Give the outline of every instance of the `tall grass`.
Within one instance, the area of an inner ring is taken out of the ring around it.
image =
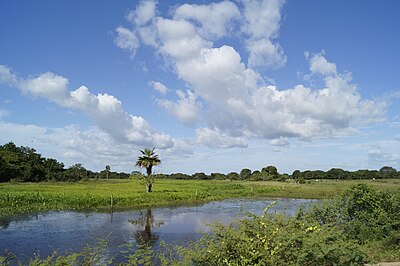
[[[95,247],[89,247],[81,252],[69,254],[59,254],[55,253],[46,258],[35,257],[30,259],[29,265],[189,265],[333,265],[363,265],[385,261],[400,261],[400,189],[391,187],[392,193],[385,190],[379,190],[363,184],[353,185],[349,183],[342,183],[341,187],[347,187],[341,195],[333,199],[317,203],[310,208],[299,210],[295,216],[288,217],[281,214],[267,214],[267,208],[261,216],[244,213],[246,217],[239,217],[235,222],[228,225],[216,224],[211,225],[211,232],[194,242],[190,243],[186,246],[169,245],[163,244],[160,250],[154,250],[149,243],[129,243],[115,254],[102,252],[107,250],[107,242],[104,241]],[[0,256],[0,264],[8,265],[14,262],[19,262],[17,257],[12,254],[6,253]],[[123,258],[118,262],[118,256]],[[246,189],[246,185],[241,184]]]
[[[0,217],[10,216],[16,214],[36,211],[59,210],[108,210],[112,207],[116,209],[179,205],[186,205],[230,198],[261,197],[308,198],[320,199],[333,197],[349,187],[357,183],[366,183],[382,189],[393,190],[400,188],[400,180],[368,181],[328,181],[310,182],[306,184],[297,184],[293,182],[275,182],[271,181],[257,182],[217,180],[156,180],[152,193],[146,193],[144,184],[137,180],[91,180],[82,182],[71,183],[53,182],[31,183],[0,183]]]

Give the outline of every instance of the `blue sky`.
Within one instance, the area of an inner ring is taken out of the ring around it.
[[[382,1],[302,1],[286,0],[178,1],[34,1],[4,0],[0,5],[0,144],[12,141],[18,145],[33,147],[44,156],[55,158],[68,166],[78,162],[92,170],[102,170],[108,163],[112,170],[131,172],[140,149],[154,146],[162,161],[156,172],[206,173],[240,171],[243,167],[256,170],[268,165],[275,165],[281,173],[291,173],[295,170],[342,168],[347,170],[378,169],[385,164],[400,169],[400,59],[399,2],[395,0]]]

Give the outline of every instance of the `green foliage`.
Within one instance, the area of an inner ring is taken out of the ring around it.
[[[392,233],[400,230],[400,190],[395,193],[390,193],[386,191],[377,190],[364,184],[358,184],[347,190],[340,199],[338,199],[333,203],[325,203],[320,205],[316,205],[308,214],[308,218],[312,220],[317,220],[321,224],[326,224],[341,228],[348,239],[356,240],[361,243],[365,243],[372,240],[380,240],[386,238]]]
[[[245,168],[241,170],[239,174],[241,180],[246,180],[250,178],[252,173],[250,169]]]
[[[309,210],[302,210],[294,217],[286,217],[282,215],[268,215],[264,212],[263,216],[248,215],[227,226],[219,224],[214,225],[211,233],[206,235],[198,241],[193,243],[188,247],[174,247],[175,252],[179,254],[170,260],[170,264],[175,265],[362,265],[368,262],[390,258],[394,260],[400,260],[399,191],[391,193],[374,189],[363,184],[350,187],[340,198],[316,206]]]
[[[319,225],[315,222],[306,222],[302,219],[297,217],[290,218],[280,215],[271,216],[267,215],[258,216],[247,214],[249,215],[227,226],[219,224],[214,225],[211,233],[206,235],[198,241],[191,244],[189,248],[180,247],[175,249],[179,254],[180,260],[173,262],[178,265],[362,265],[365,255],[360,247],[355,243],[344,239],[341,231],[335,228]]]
[[[90,209],[94,210],[105,209],[110,209],[110,199],[113,195],[113,208],[139,208],[151,206],[165,206],[189,204],[195,204],[215,200],[230,198],[263,197],[311,198],[331,198],[358,182],[362,182],[378,188],[394,191],[400,189],[400,181],[395,180],[367,181],[335,181],[313,182],[309,184],[298,184],[294,182],[256,181],[210,180],[177,180],[157,178],[157,185],[152,194],[148,195],[143,189],[143,182],[135,177],[130,179],[89,179],[88,181],[70,182],[10,183],[0,183],[0,217],[33,211],[48,210],[77,210]]]
[[[155,154],[154,149],[155,148],[151,149],[146,148],[145,150],[141,150],[142,156],[139,156],[135,164],[137,167],[146,168],[147,175],[150,176],[152,173],[152,167],[157,165],[161,163],[160,158],[159,160],[158,155]]]
[[[156,258],[156,254],[149,243],[135,243],[135,245],[134,245],[130,243],[123,245],[124,249],[119,252],[123,255],[123,257],[126,262],[122,263],[119,264],[122,265],[126,265],[139,266],[137,265],[146,266],[151,266],[155,264]]]
[[[301,177],[297,179],[297,182],[300,184],[305,184],[306,182],[305,178],[303,177]]]
[[[145,178],[146,184],[146,191],[148,192],[152,192],[152,188],[154,180],[154,176],[152,174],[152,170],[153,166],[155,166],[161,163],[161,161],[158,156],[158,155],[155,154],[154,149],[155,148],[151,149],[146,148],[145,150],[141,150],[142,156],[139,156],[137,160],[135,165],[138,167],[144,168],[146,169],[147,177]]]
[[[293,217],[287,217],[283,215],[271,215],[266,213],[268,209],[260,216],[247,213],[236,221],[228,225],[214,224],[210,233],[206,234],[199,240],[185,247],[173,245],[168,245],[156,251],[152,249],[150,244],[143,241],[124,245],[119,254],[126,260],[118,265],[152,265],[156,263],[162,265],[362,265],[383,260],[400,261],[400,193],[398,189],[393,193],[372,188],[363,184],[358,184],[349,188],[338,198],[318,204],[311,209],[301,210]],[[115,255],[103,253],[104,243],[77,253],[60,255],[56,253],[44,259],[36,257],[30,261],[30,265],[115,265]],[[0,263],[7,265],[15,261],[15,256],[5,252],[0,258]],[[225,184],[227,191],[244,189],[242,185],[228,182],[220,182]],[[201,194],[208,193],[205,189]]]

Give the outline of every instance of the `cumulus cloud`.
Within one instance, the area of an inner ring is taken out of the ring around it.
[[[282,0],[243,0],[245,22],[243,26],[242,25],[243,30],[249,37],[246,42],[246,46],[250,54],[248,61],[248,65],[253,68],[263,67],[272,68],[281,68],[286,64],[287,58],[284,54],[282,47],[277,43],[273,43],[273,39],[277,37],[279,32],[281,15],[281,11],[284,1]]]
[[[207,146],[211,148],[225,148],[240,147],[245,148],[248,144],[241,138],[237,137],[233,137],[228,134],[223,132],[217,128],[200,128],[196,130],[196,142],[203,145]]]
[[[196,130],[196,143],[202,143],[207,146],[222,147],[245,146],[244,138],[259,138],[272,140],[271,144],[284,144],[289,138],[310,139],[317,137],[342,136],[356,133],[358,125],[381,121],[388,105],[383,101],[362,99],[357,86],[352,81],[351,73],[340,73],[335,64],[326,59],[324,52],[313,54],[305,53],[310,69],[310,74],[322,79],[324,86],[320,88],[310,88],[301,84],[283,90],[276,86],[267,86],[259,71],[260,67],[280,68],[287,62],[283,49],[276,40],[279,33],[283,0],[246,0],[238,7],[234,2],[226,1],[204,5],[194,5],[184,4],[170,10],[171,18],[159,16],[154,12],[152,18],[147,19],[146,25],[142,26],[133,23],[134,30],[141,32],[144,28],[149,34],[139,38],[142,43],[151,46],[164,58],[166,66],[188,86],[190,93],[178,92],[178,100],[158,100],[159,105],[185,124],[191,124],[196,117],[201,115],[206,127]],[[230,35],[246,45],[248,61],[246,65],[240,53],[233,47],[228,45],[215,46],[215,43]],[[232,34],[232,24],[241,27],[241,32]],[[200,109],[196,102],[204,102],[204,107]]]
[[[251,40],[247,41],[247,47],[250,51],[250,53],[248,61],[248,65],[253,68],[264,67],[278,68],[283,67],[286,63],[287,59],[283,52],[283,50],[279,43],[273,44],[270,40],[266,39],[260,39],[256,40]]]
[[[149,84],[152,88],[162,94],[166,94],[168,92],[168,88],[163,84],[160,82],[154,81],[150,81]]]
[[[67,167],[76,163],[83,163],[84,167],[96,171],[104,170],[105,165],[110,165],[113,171],[120,171],[129,172],[135,169],[134,162],[139,154],[139,149],[143,149],[143,145],[127,142],[120,142],[102,130],[96,127],[90,127],[84,129],[77,125],[67,125],[63,127],[50,128],[38,126],[30,124],[20,124],[0,122],[0,143],[6,143],[10,141],[9,136],[13,136],[13,142],[17,145],[27,146],[38,149],[39,153],[48,158],[54,158],[61,162],[65,163]],[[156,145],[157,152],[163,160],[163,162],[172,162],[183,157],[191,154],[191,148],[187,141],[183,140],[174,140],[173,148],[161,149]]]
[[[155,16],[157,1],[149,0],[144,0],[146,1],[141,1],[138,7],[130,12],[127,17],[128,21],[129,21],[134,24],[141,26],[146,24],[147,23]]]
[[[132,31],[126,28],[119,26],[116,30],[117,35],[114,40],[115,43],[118,47],[127,51],[131,54],[131,58],[135,57],[136,51],[137,49],[140,45],[135,33]]]
[[[55,103],[62,107],[81,111],[90,116],[95,122],[98,127],[115,139],[123,143],[130,143],[143,146],[152,146],[165,149],[174,147],[174,139],[166,134],[158,132],[151,128],[147,121],[141,117],[130,114],[123,110],[121,101],[109,94],[92,94],[87,87],[82,86],[75,90],[69,91],[67,78],[48,72],[35,77],[30,77],[26,79],[18,78],[19,82],[14,86],[25,93],[43,98]]]
[[[308,52],[306,52],[305,55],[308,60],[309,60],[311,73],[315,74],[317,73],[323,75],[336,75],[337,73],[336,66],[334,63],[328,62],[326,58],[325,59],[325,54],[326,53],[322,52],[318,54],[312,54],[312,55]]]
[[[237,6],[233,3],[229,1],[223,1],[218,3],[213,3],[206,5],[184,4],[178,7],[175,11],[174,15],[174,19],[178,20],[183,19],[193,21],[200,26],[198,26],[200,35],[206,38],[219,38],[223,37],[227,35],[231,24],[235,20],[240,17],[240,12]]]
[[[64,77],[56,75],[50,72],[47,72],[37,77],[32,77],[28,79],[21,81],[18,87],[25,93],[40,97],[46,98],[50,100],[59,104],[63,104],[64,101],[67,96],[68,80]]]
[[[134,166],[132,162],[135,158],[131,151],[139,149],[132,143],[122,143],[115,140],[109,135],[103,131],[96,128],[90,128],[83,131],[78,125],[68,125],[64,127],[52,128],[47,128],[29,124],[0,123],[0,139],[4,144],[10,140],[8,136],[13,135],[13,141],[18,145],[27,146],[37,148],[39,153],[46,157],[55,158],[68,166],[77,163],[83,163],[86,168],[99,171],[104,169],[104,165],[111,165],[113,171],[127,171],[127,169],[133,169]]]
[[[189,90],[185,92],[179,90],[175,93],[177,93],[178,99],[176,102],[168,100],[159,100],[158,103],[161,106],[168,112],[180,121],[185,124],[189,125],[193,125],[198,119],[198,113],[201,108],[200,104],[196,102],[195,95]]]

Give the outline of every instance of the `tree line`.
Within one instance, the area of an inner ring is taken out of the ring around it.
[[[94,172],[87,169],[81,164],[77,163],[67,168],[65,168],[64,164],[52,158],[45,158],[34,149],[29,147],[18,147],[12,142],[7,143],[7,144],[0,146],[0,182],[6,182],[10,181],[25,182],[56,181],[73,181],[86,180],[94,178],[129,178],[130,175],[126,173],[119,173],[110,171],[110,168],[106,166],[105,170],[98,172]]]
[[[130,174],[121,172],[112,172],[108,164],[103,171],[98,172],[94,172],[85,168],[82,164],[78,163],[66,168],[63,163],[51,158],[45,158],[34,149],[29,147],[18,147],[12,142],[0,146],[0,182],[16,181],[21,182],[62,181],[74,181],[94,179],[126,179],[130,177],[137,177],[142,178],[146,177],[140,171],[134,171]],[[389,166],[385,166],[378,170],[365,170],[349,171],[338,168],[333,168],[327,171],[317,170],[308,170],[304,171],[296,170],[291,174],[279,173],[275,166],[267,166],[259,170],[252,171],[246,167],[239,172],[231,172],[227,174],[221,173],[215,173],[207,174],[200,172],[190,175],[182,173],[164,174],[155,174],[150,177],[157,178],[188,180],[209,180],[213,179],[220,180],[277,181],[284,181],[292,179],[300,183],[307,182],[307,180],[321,180],[325,179],[338,180],[365,179],[379,179],[400,178],[400,172],[394,168]]]
[[[253,171],[246,168],[242,169],[239,173],[235,172],[231,172],[227,174],[217,173],[212,173],[208,175],[202,172],[196,173],[192,175],[188,175],[183,173],[163,174],[157,174],[156,178],[180,179],[187,180],[209,180],[213,179],[222,180],[237,180],[260,181],[286,181],[290,179],[300,183],[306,182],[308,180],[322,180],[326,179],[335,180],[349,180],[372,179],[385,179],[400,178],[400,171],[398,171],[394,168],[386,165],[379,170],[365,170],[349,171],[338,168],[333,168],[327,171],[317,170],[308,170],[304,171],[296,170],[291,174],[279,173],[275,166],[268,166],[258,170]]]

